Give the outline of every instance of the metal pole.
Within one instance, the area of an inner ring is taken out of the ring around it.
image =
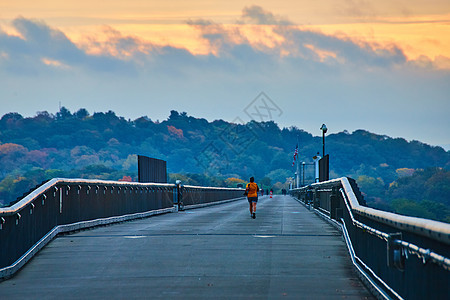
[[[317,155],[314,157],[313,157],[315,169],[315,182],[319,182],[319,161],[321,158],[318,152]]]
[[[320,129],[322,130],[323,134],[323,153],[322,157],[325,157],[325,134],[327,131],[328,130],[325,124],[322,124],[322,125]]]
[[[325,157],[325,131],[323,131],[323,156],[321,157]]]
[[[302,175],[303,181],[303,185],[302,183],[303,187],[305,184],[305,162],[302,163],[303,171],[303,177]]]

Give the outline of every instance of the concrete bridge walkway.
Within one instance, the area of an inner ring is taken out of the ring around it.
[[[343,239],[336,230],[289,196],[275,196],[272,200],[266,196],[259,199],[256,219],[250,219],[247,200],[243,200],[221,205],[156,216],[149,218],[94,229],[59,237],[50,243],[13,278],[0,283],[0,299],[7,299],[215,299],[373,299],[354,273]]]

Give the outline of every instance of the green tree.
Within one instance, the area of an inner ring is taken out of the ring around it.
[[[266,176],[264,177],[259,180],[259,185],[260,183],[261,187],[270,187],[272,182],[271,178],[270,178]]]
[[[72,118],[72,114],[71,113],[68,109],[63,106],[64,107],[61,107],[59,112],[56,113],[56,119],[59,120],[66,120]]]
[[[280,182],[280,183],[284,184],[291,175],[292,177],[292,172],[288,170],[284,169],[277,169],[268,173],[266,177],[271,179],[274,183]]]
[[[412,200],[404,199],[394,199],[391,204],[394,211],[396,213],[409,216],[431,219],[434,217],[432,213],[427,210],[424,210],[424,207],[418,203]]]
[[[357,182],[358,186],[363,193],[364,193],[367,199],[367,195],[368,196],[372,198],[383,198],[385,197],[386,187],[385,189],[385,184],[382,178],[376,178],[364,175],[362,175],[357,177]]]

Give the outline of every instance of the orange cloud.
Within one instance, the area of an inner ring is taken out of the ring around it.
[[[41,60],[45,65],[50,66],[61,68],[69,68],[68,66],[57,60],[46,58],[42,58]]]
[[[309,44],[305,44],[304,46],[314,52],[318,57],[321,62],[323,62],[328,58],[332,58],[336,59],[337,58],[337,54],[331,51],[325,50],[323,50],[314,46],[314,45]]]
[[[247,43],[257,50],[274,49],[282,56],[295,55],[299,50],[289,46],[289,41],[279,30],[280,26],[293,29],[318,31],[331,36],[349,39],[362,45],[370,44],[373,49],[388,49],[394,46],[400,48],[409,60],[431,60],[437,68],[448,69],[450,54],[450,15],[448,5],[430,8],[419,1],[410,2],[408,11],[385,0],[371,6],[361,6],[364,2],[354,1],[352,6],[338,6],[334,1],[322,0],[304,10],[315,10],[311,15],[313,21],[311,25],[299,26],[293,24],[283,16],[279,16],[256,6],[242,8],[242,3],[231,3],[228,8],[219,10],[220,4],[201,6],[195,1],[188,4],[183,1],[176,1],[172,6],[150,1],[144,4],[133,1],[126,5],[117,0],[113,0],[106,9],[103,4],[82,2],[78,5],[73,1],[66,1],[64,5],[54,0],[46,0],[39,5],[32,4],[25,0],[18,0],[11,4],[0,4],[3,14],[10,17],[18,12],[40,15],[51,20],[50,25],[61,24],[56,27],[62,31],[74,42],[79,45],[89,54],[107,53],[125,60],[136,52],[147,53],[155,46],[169,46],[185,49],[195,55],[218,54],[218,44],[207,39],[204,35],[215,35],[215,31],[224,32],[229,42],[236,44]],[[326,49],[320,49],[307,43],[310,50],[316,53],[321,61],[327,58],[336,58],[336,54]],[[185,22],[195,16],[199,18],[207,17],[215,22],[201,28],[193,22]],[[301,23],[300,17],[305,18],[304,14],[299,15],[295,10],[289,11],[286,7],[277,4],[277,10],[292,15],[296,23]],[[14,28],[2,21],[2,30],[9,34],[19,35]],[[129,43],[126,48],[118,46],[118,41],[124,38],[135,39],[135,43]],[[264,5],[273,7],[274,3],[265,0]],[[50,12],[44,7],[55,7]],[[54,62],[43,62],[55,66]],[[416,13],[423,10],[424,14]],[[0,52],[0,58],[5,57]],[[439,9],[444,13],[438,14]]]
[[[300,26],[290,26],[302,29],[313,30],[341,38],[349,38],[357,43],[361,42],[371,44],[373,48],[388,48],[395,45],[403,51],[409,60],[416,60],[423,56],[433,60],[438,68],[448,68],[448,61],[444,58],[450,58],[450,25],[443,22],[408,22],[397,19],[395,23],[389,22]],[[150,25],[130,24],[122,24],[113,27],[124,36],[133,36],[148,44],[163,46],[167,45],[179,48],[184,48],[195,55],[217,54],[217,48],[202,37],[198,29],[189,24],[154,24]],[[250,44],[256,49],[275,48],[286,42],[286,38],[276,32],[274,25],[230,24],[232,25],[220,25],[222,29],[226,31],[230,40],[239,44],[244,40]],[[110,49],[99,47],[90,42],[95,37],[99,41],[105,41],[112,37],[103,30],[91,29],[88,35],[73,33],[69,32],[68,35],[77,43],[84,44],[90,53],[99,53],[103,51],[107,51],[114,55],[119,55]],[[295,51],[283,48],[278,50],[286,55]],[[323,52],[317,53],[322,60],[327,56],[334,56]],[[125,51],[122,55],[126,55]]]
[[[387,47],[394,44],[401,48],[409,60],[416,60],[423,56],[427,57],[431,60],[435,61],[437,67],[447,68],[445,57],[450,58],[450,15],[435,15],[431,16],[423,16],[403,18],[398,17],[388,18],[380,18],[378,22],[366,23],[340,24],[318,25],[306,27],[313,30],[317,30],[329,35],[335,35],[339,37],[347,37],[357,42],[361,40],[372,44],[374,48],[379,47]]]

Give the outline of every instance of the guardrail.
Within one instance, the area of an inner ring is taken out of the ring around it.
[[[218,201],[225,201],[236,198],[242,197],[243,189],[235,189],[185,186],[171,184],[142,183],[96,180],[70,179],[56,178],[46,182],[21,200],[10,207],[0,208],[0,279],[10,277],[16,272],[41,249],[60,233],[69,232],[91,227],[147,217],[151,215],[177,211],[178,204],[183,204],[187,208],[192,208]]]
[[[366,207],[364,200],[354,180],[346,177],[315,184],[290,191],[291,195],[315,210],[318,214],[332,222],[342,230],[352,261],[364,282],[381,298],[390,299],[448,299],[450,294],[450,224],[418,218],[399,215]]]
[[[239,198],[244,198],[244,189],[234,188],[226,188],[206,187],[202,187],[185,185],[180,187],[180,190],[182,197],[181,209],[191,208],[195,208],[204,206],[209,205],[214,202],[215,203],[222,203],[229,200],[229,199],[233,200]]]

